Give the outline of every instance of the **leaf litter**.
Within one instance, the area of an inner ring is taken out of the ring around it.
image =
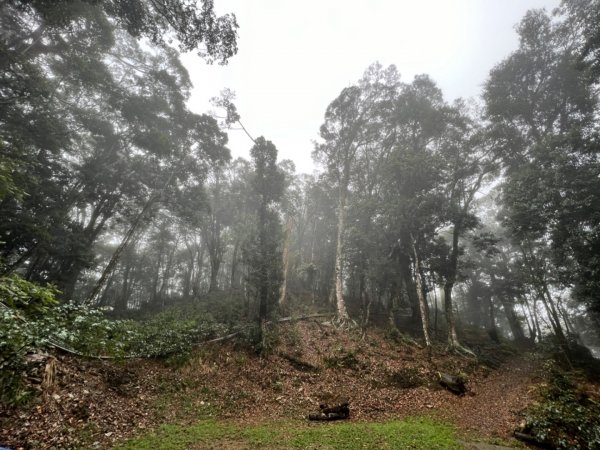
[[[152,429],[163,423],[191,423],[209,417],[234,420],[242,424],[284,420],[304,421],[309,413],[317,411],[322,403],[332,404],[343,399],[350,402],[350,421],[381,421],[419,415],[432,415],[455,424],[458,429],[485,437],[508,439],[520,421],[519,414],[534,398],[540,363],[528,355],[508,355],[498,369],[491,369],[456,354],[448,354],[443,347],[435,347],[430,353],[415,341],[388,339],[383,331],[371,330],[364,335],[358,330],[341,330],[312,321],[281,325],[278,329],[279,342],[268,355],[258,356],[232,342],[214,344],[197,349],[182,367],[171,368],[164,361],[146,360],[128,360],[124,362],[89,361],[65,356],[57,356],[53,385],[45,389],[35,402],[25,409],[0,411],[0,444],[11,448],[54,449],[83,447],[104,449],[135,435]],[[467,374],[468,395],[457,396],[441,388],[437,382],[439,372]]]

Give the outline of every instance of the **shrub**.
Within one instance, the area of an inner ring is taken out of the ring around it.
[[[223,334],[227,331],[227,327],[209,318],[205,319],[194,319],[180,320],[177,314],[171,311],[159,314],[148,320],[137,322],[133,321],[121,322],[121,334],[126,342],[126,346],[128,353],[138,356],[147,357],[163,357],[188,353],[194,344]]]
[[[540,401],[532,405],[525,414],[526,424],[524,431],[540,442],[558,449],[591,449],[600,448],[600,423],[598,419],[600,415],[600,404],[591,399],[584,393],[578,390],[572,376],[553,367],[549,367],[550,380],[547,384],[542,385],[540,392]]]

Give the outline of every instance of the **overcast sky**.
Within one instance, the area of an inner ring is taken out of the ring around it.
[[[518,40],[514,27],[529,8],[546,8],[549,12],[559,4],[559,0],[248,0],[215,0],[217,14],[231,12],[236,14],[239,25],[238,54],[232,58],[227,66],[207,65],[194,54],[184,55],[182,59],[190,73],[194,88],[189,107],[200,114],[213,108],[208,101],[226,87],[236,92],[236,104],[244,125],[254,137],[262,136],[274,142],[279,151],[279,159],[294,160],[298,172],[313,172],[311,153],[327,106],[344,87],[356,82],[371,63],[378,61],[385,66],[395,63],[403,81],[410,82],[416,74],[427,73],[438,83],[448,101],[461,97],[477,97],[492,67],[518,47]],[[248,156],[252,143],[242,131],[231,130],[229,146],[234,157]]]

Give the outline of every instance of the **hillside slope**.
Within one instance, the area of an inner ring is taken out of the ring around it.
[[[538,363],[529,355],[518,355],[501,346],[493,345],[480,337],[468,343],[483,355],[478,362],[458,355],[448,355],[441,346],[429,352],[414,341],[396,334],[387,335],[380,331],[370,331],[364,335],[359,331],[340,330],[314,320],[279,326],[270,354],[261,357],[234,343],[223,343],[200,347],[176,369],[173,365],[179,361],[126,361],[121,364],[57,357],[54,383],[28,411],[2,413],[0,443],[16,447],[39,448],[107,447],[124,438],[164,423],[193,423],[202,418],[232,419],[242,424],[253,424],[273,420],[304,420],[308,413],[317,410],[320,403],[331,403],[343,398],[350,401],[351,421],[380,421],[418,415],[434,415],[456,425],[459,429],[485,437],[508,438],[520,421],[518,413],[531,401]],[[466,375],[469,394],[459,397],[441,388],[437,381],[439,372]],[[486,361],[496,369],[488,367],[480,362]]]

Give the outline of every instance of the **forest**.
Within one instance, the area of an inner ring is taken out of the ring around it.
[[[480,441],[503,448],[523,447],[600,449],[600,132],[600,0],[564,0],[555,11],[530,10],[517,25],[519,47],[492,68],[478,98],[448,102],[434,80],[424,73],[406,81],[396,66],[375,62],[325,106],[311,153],[316,169],[312,174],[298,173],[292,160],[278,159],[277,143],[246,128],[232,89],[215,93],[212,110],[197,115],[188,108],[193,83],[179,55],[192,51],[209,64],[226,64],[238,54],[238,23],[233,13],[218,15],[212,0],[2,0],[0,8],[0,445],[11,449],[110,448],[484,448],[463,441]],[[323,403],[350,406],[350,422],[306,424],[305,417]],[[249,158],[232,158],[228,135],[236,127],[248,136]],[[456,419],[457,413],[490,416],[489,433],[474,418]],[[420,445],[395,440],[398,434],[423,433]],[[462,385],[460,398],[438,384]],[[507,407],[485,402],[504,397]],[[158,429],[157,442],[143,434]]]

